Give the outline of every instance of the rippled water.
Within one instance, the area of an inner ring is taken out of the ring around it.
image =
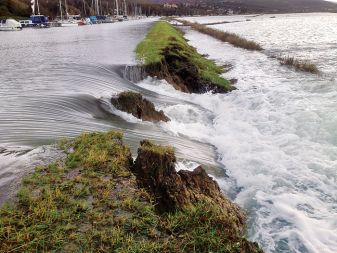
[[[201,94],[186,94],[176,91],[164,81],[149,79],[134,84],[121,78],[124,65],[134,63],[133,48],[142,38],[153,20],[147,20],[106,25],[64,29],[25,30],[21,33],[2,33],[0,39],[0,98],[0,190],[7,186],[10,181],[29,167],[32,160],[36,162],[55,156],[56,150],[42,145],[53,143],[57,138],[75,136],[84,130],[105,130],[111,128],[125,131],[127,140],[135,150],[140,139],[149,138],[162,143],[170,143],[176,147],[180,158],[215,167],[214,148],[218,162],[229,177],[221,177],[217,170],[209,171],[216,176],[223,190],[238,203],[246,209],[249,215],[249,237],[259,242],[267,252],[337,253],[337,90],[336,73],[337,20],[334,14],[291,15],[278,15],[272,19],[267,15],[262,16],[198,17],[192,19],[206,23],[221,21],[242,21],[213,26],[219,29],[235,32],[261,43],[266,50],[262,52],[249,52],[186,29],[186,37],[202,54],[206,54],[220,64],[232,63],[233,69],[224,76],[238,79],[237,90],[225,95]],[[140,91],[151,100],[173,120],[162,124],[144,123],[111,107],[108,100],[112,94],[126,89]],[[309,59],[318,65],[322,72],[319,76],[294,71],[280,65],[271,55],[293,55],[303,59]],[[189,162],[179,164],[179,168],[189,166]]]
[[[134,49],[138,42],[142,40],[154,20],[149,19],[110,24],[65,28],[37,29],[25,29],[21,32],[0,33],[0,179],[0,200],[10,192],[9,183],[20,176],[39,162],[47,161],[56,154],[47,148],[41,148],[42,145],[48,145],[63,137],[74,137],[84,131],[101,131],[111,129],[119,130],[124,132],[126,141],[130,144],[134,154],[141,139],[148,138],[160,143],[174,145],[181,160],[190,160],[205,164],[211,167],[218,167],[212,146],[176,136],[168,132],[159,124],[145,123],[125,114],[116,111],[109,102],[110,96],[124,90],[132,90],[140,92],[160,107],[181,102],[177,99],[160,96],[155,92],[145,90],[122,78],[125,65],[135,64]]]

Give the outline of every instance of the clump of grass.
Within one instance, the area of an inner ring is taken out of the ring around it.
[[[300,71],[308,72],[313,74],[317,74],[319,73],[319,69],[318,68],[315,64],[311,63],[308,61],[302,61],[295,58],[295,57],[286,56],[284,57],[279,57],[278,60],[280,61],[281,65],[286,65],[294,68],[295,70]]]
[[[141,142],[141,146],[140,149],[146,151],[156,154],[162,155],[166,154],[172,157],[174,156],[175,152],[173,147],[171,146],[167,146],[157,145],[153,143],[148,140],[145,140]]]
[[[229,43],[236,47],[245,48],[243,49],[259,51],[263,50],[263,48],[257,43],[253,41],[243,38],[236,34],[227,32],[221,31],[217,29],[211,28],[205,25],[197,23],[193,23],[188,21],[182,20],[178,20],[184,24],[184,25],[189,26],[193,29],[204,34],[211,36],[221,41]]]
[[[17,195],[17,202],[6,205],[0,209],[0,252],[108,252],[157,252],[161,245],[152,239],[145,239],[149,233],[153,233],[153,226],[159,222],[149,195],[139,189],[128,167],[128,163],[131,155],[128,147],[123,144],[121,134],[114,132],[106,133],[87,133],[63,145],[70,151],[65,162],[57,162],[45,167],[37,167],[34,173],[23,179],[23,184]]]
[[[216,85],[222,86],[228,88],[230,91],[231,83],[219,75],[223,73],[223,67],[215,65],[214,61],[208,59],[199,54],[196,49],[189,45],[184,37],[182,32],[174,27],[166,21],[160,21],[155,23],[148,33],[145,39],[137,46],[136,51],[137,59],[144,62],[145,65],[155,64],[159,64],[163,61],[165,57],[163,53],[165,49],[169,49],[173,47],[179,48],[178,54],[185,57],[194,65],[198,68],[199,75],[206,80],[212,82]],[[173,52],[173,54],[177,54],[177,52]]]
[[[200,202],[196,206],[176,212],[159,215],[155,210],[155,204],[150,196],[145,190],[138,188],[136,180],[130,171],[129,163],[131,156],[129,148],[122,143],[122,134],[111,131],[106,133],[86,133],[73,140],[62,141],[62,146],[68,153],[66,161],[57,161],[47,166],[36,168],[34,173],[24,178],[22,186],[17,195],[17,200],[0,208],[0,252],[155,252],[161,253],[182,252],[223,252],[227,253],[242,252],[243,246],[246,241],[239,230],[232,221],[230,217],[216,206]],[[173,152],[172,148],[165,148],[156,145],[152,148],[157,152]]]

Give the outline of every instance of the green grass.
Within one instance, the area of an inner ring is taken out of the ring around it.
[[[142,141],[141,149],[144,151],[150,152],[155,154],[164,155],[174,156],[175,154],[174,148],[170,146],[167,146],[157,145],[147,140],[143,140],[145,141]]]
[[[228,87],[231,85],[229,81],[225,79],[219,75],[223,73],[223,69],[221,66],[217,66],[213,61],[206,58],[199,54],[196,49],[189,45],[184,37],[182,32],[174,27],[166,21],[160,21],[155,23],[148,33],[145,39],[137,46],[136,51],[137,59],[141,61],[146,65],[151,64],[161,63],[164,58],[163,51],[168,48],[172,47],[173,45],[177,45],[180,49],[179,54],[184,56],[188,58],[190,62],[194,64],[198,68],[200,76],[204,79],[212,82],[217,85],[222,86]]]
[[[186,41],[183,37],[183,33],[175,28],[171,25],[165,21],[159,21],[154,24],[149,31],[145,39],[141,43],[137,45],[136,49],[137,59],[139,60],[143,60],[145,64],[159,63],[163,58],[162,52],[165,48],[169,46],[173,38],[176,40],[177,44],[183,45],[185,49],[188,45]]]
[[[155,210],[155,204],[151,196],[143,189],[138,188],[136,180],[130,170],[130,162],[131,156],[129,148],[123,144],[122,134],[110,131],[106,133],[86,133],[73,140],[64,140],[59,144],[67,154],[66,160],[60,160],[43,167],[37,167],[34,172],[23,179],[22,186],[17,195],[17,200],[7,204],[0,209],[0,252],[128,252],[132,253],[155,252],[161,253],[184,252],[216,252],[239,253],[243,239],[231,222],[230,218],[217,207],[206,203],[199,203],[194,207],[176,212],[159,215]],[[153,151],[174,153],[173,148],[156,146]]]

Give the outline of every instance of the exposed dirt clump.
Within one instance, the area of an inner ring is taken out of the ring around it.
[[[156,209],[161,213],[173,213],[179,211],[190,210],[201,204],[208,205],[221,210],[217,219],[217,224],[224,229],[223,233],[233,241],[241,240],[240,244],[240,250],[234,252],[247,253],[261,253],[263,252],[259,247],[257,243],[250,242],[243,238],[245,230],[245,216],[239,207],[226,198],[222,193],[218,184],[206,172],[201,166],[197,167],[194,171],[188,171],[182,170],[178,172],[175,169],[176,157],[172,148],[155,145],[149,141],[143,140],[138,150],[138,154],[132,170],[136,176],[139,187],[144,188],[154,197],[156,204]]]
[[[209,80],[207,80],[201,76],[200,71],[196,65],[191,61],[189,57],[185,56],[182,52],[184,52],[182,48],[177,44],[173,42],[171,45],[163,50],[162,54],[164,58],[160,63],[151,64],[145,65],[145,70],[147,74],[153,77],[156,77],[160,79],[164,79],[172,85],[173,85],[175,89],[188,93],[203,93],[211,91],[213,93],[226,93],[232,90],[236,90],[234,86],[220,86]]]
[[[163,111],[157,111],[155,108],[153,103],[142,97],[142,95],[138,93],[129,91],[120,93],[117,97],[111,97],[111,102],[117,109],[131,114],[136,117],[145,121],[157,122],[162,121],[166,122],[170,120],[164,113]]]
[[[190,207],[196,203],[204,201],[219,205],[223,208],[224,212],[228,212],[232,216],[236,218],[236,222],[238,226],[243,226],[244,222],[244,216],[237,205],[233,204],[223,196],[218,185],[205,171],[201,166],[197,167],[194,171],[188,171],[182,170],[178,172],[175,169],[176,157],[172,148],[159,146],[146,140],[141,142],[141,146],[138,150],[138,155],[133,167],[133,171],[137,178],[138,184],[142,187],[150,191],[156,198],[158,210],[162,212],[169,212]]]

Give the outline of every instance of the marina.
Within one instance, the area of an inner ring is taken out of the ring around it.
[[[124,0],[119,4],[119,0],[115,0],[115,8],[112,14],[103,14],[103,11],[100,9],[99,0],[94,0],[96,1],[91,3],[94,8],[94,15],[69,14],[67,0],[59,0],[59,16],[52,20],[49,19],[49,17],[41,14],[38,0],[31,0],[31,6],[32,14],[28,19],[16,20],[12,18],[6,20],[2,20],[0,24],[0,31],[20,31],[25,28],[41,28],[64,27],[76,27],[86,25],[102,24],[120,22],[131,20],[136,20],[145,18],[146,17],[142,14],[142,10],[136,6],[134,10],[130,16],[128,14],[126,1]]]

